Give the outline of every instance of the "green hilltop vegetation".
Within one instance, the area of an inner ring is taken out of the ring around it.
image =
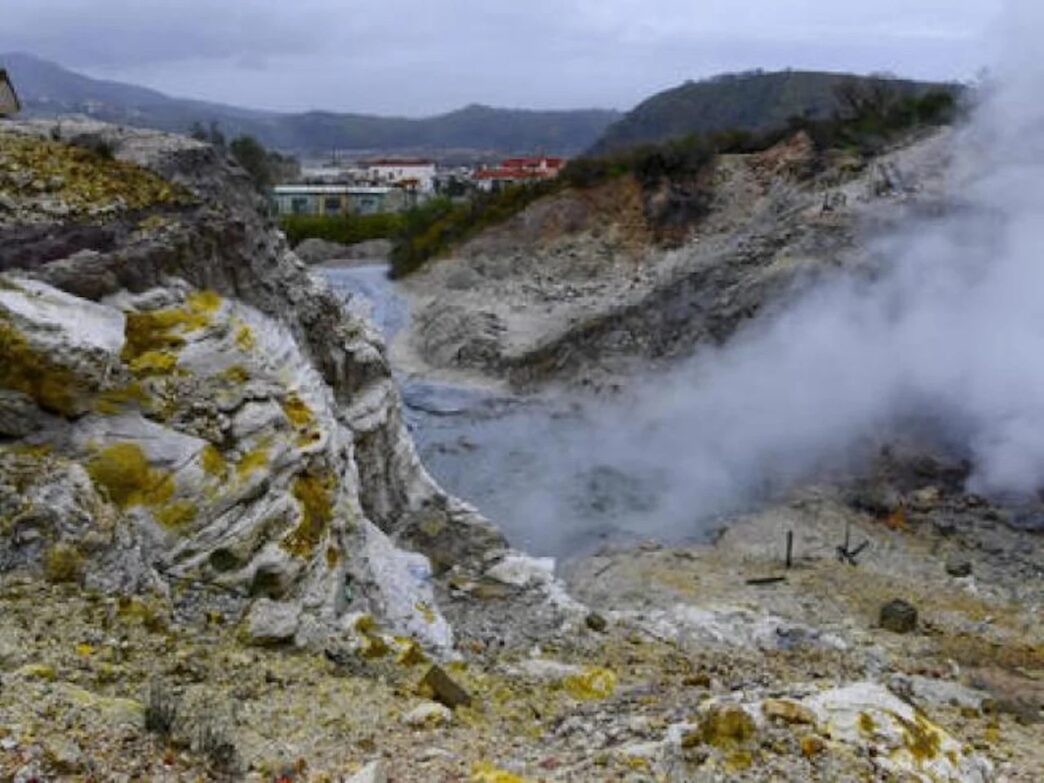
[[[841,93],[855,84],[867,89],[883,89],[912,98],[936,90],[957,91],[957,86],[904,80],[880,76],[861,77],[837,73],[796,71],[730,73],[698,82],[691,81],[649,97],[608,128],[603,136],[591,149],[592,154],[600,155],[641,144],[664,142],[672,138],[734,130],[761,132],[773,130],[785,125],[793,118],[826,119],[845,107]]]
[[[220,127],[229,137],[250,136],[271,148],[302,153],[320,153],[332,149],[389,150],[423,150],[472,149],[512,153],[539,149],[551,154],[573,155],[590,146],[620,114],[612,110],[533,111],[473,105],[434,117],[416,119],[326,112],[284,113],[253,110],[207,102],[174,98],[147,88],[90,78],[25,53],[0,54],[0,67],[8,68],[29,116],[46,117],[80,113],[111,123],[183,133],[189,132],[194,123]]]
[[[841,149],[863,157],[874,156],[904,136],[916,130],[954,122],[961,108],[962,89],[943,85],[912,88],[913,82],[849,77],[833,81],[830,113],[823,115],[805,111],[766,128],[740,126],[706,132],[692,132],[660,142],[636,144],[601,153],[594,151],[571,161],[556,180],[512,187],[493,194],[479,194],[464,203],[438,198],[406,214],[396,235],[392,258],[392,277],[401,277],[420,269],[429,259],[442,255],[489,227],[505,221],[535,201],[569,187],[590,189],[616,177],[632,176],[649,192],[665,182],[700,183],[700,175],[719,155],[762,152],[802,131],[808,135],[819,153]],[[690,218],[710,203],[711,192],[702,192],[694,201]],[[735,84],[744,81],[720,79],[719,84]]]

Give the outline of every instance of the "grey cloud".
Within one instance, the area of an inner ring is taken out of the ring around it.
[[[873,4],[827,3],[809,0],[701,0],[441,0],[389,0],[379,3],[350,0],[4,0],[0,50],[23,49],[97,75],[148,84],[171,93],[270,108],[293,109],[322,108],[417,115],[450,109],[469,102],[538,107],[613,106],[626,109],[656,89],[724,70],[786,66],[859,70],[887,70],[934,78],[967,77],[987,58],[981,50],[981,32],[1001,0],[880,0]]]

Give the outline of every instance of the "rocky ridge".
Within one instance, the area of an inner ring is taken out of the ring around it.
[[[782,306],[795,290],[840,266],[872,270],[880,265],[859,237],[936,208],[943,194],[952,130],[917,137],[879,158],[817,153],[808,138],[801,134],[761,154],[721,156],[705,183],[668,184],[644,194],[638,183],[625,176],[588,191],[569,190],[536,202],[515,218],[486,232],[404,282],[403,290],[411,297],[415,323],[393,346],[396,362],[408,368],[508,381],[519,387],[555,380],[602,383],[637,363],[688,356],[700,345],[720,344],[757,313]],[[702,191],[709,193],[706,209],[702,208]]]

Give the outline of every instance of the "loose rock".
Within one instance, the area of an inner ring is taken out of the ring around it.
[[[899,598],[884,605],[880,613],[880,625],[887,630],[901,634],[909,633],[915,630],[917,626],[918,614],[916,609],[909,603]]]

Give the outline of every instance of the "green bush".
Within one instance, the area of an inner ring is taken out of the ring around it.
[[[348,245],[379,238],[392,238],[401,230],[403,219],[401,215],[392,213],[369,215],[342,215],[330,216],[308,215],[295,215],[283,217],[281,223],[291,245],[295,246],[306,239],[316,238]]]
[[[429,259],[437,256],[489,227],[505,221],[538,199],[557,191],[566,183],[554,180],[536,183],[510,186],[492,193],[480,193],[465,201],[456,201],[446,198],[436,198],[403,214],[401,226],[394,238],[394,245],[391,257],[391,277],[399,278],[414,272]]]

